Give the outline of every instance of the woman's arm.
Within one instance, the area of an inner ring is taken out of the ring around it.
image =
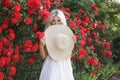
[[[40,55],[42,59],[45,59],[47,55],[45,49],[45,41],[42,39],[40,39],[39,50]]]

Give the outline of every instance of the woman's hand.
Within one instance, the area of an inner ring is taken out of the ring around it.
[[[45,39],[43,38],[41,39],[40,40],[40,47],[44,47],[45,45]]]
[[[77,42],[75,36],[72,37],[72,38],[75,44]]]
[[[46,56],[45,47],[45,39],[43,37],[41,40],[40,38],[39,50],[40,55],[42,59],[45,59],[47,55]]]

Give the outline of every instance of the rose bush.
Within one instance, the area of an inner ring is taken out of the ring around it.
[[[63,1],[59,0],[18,0],[14,1],[10,0],[4,0],[0,1],[0,30],[0,80],[16,80],[18,77],[23,76],[21,79],[25,80],[24,75],[24,71],[28,71],[29,72],[25,72],[28,74],[26,78],[27,80],[28,78],[31,80],[37,78],[33,78],[36,76],[29,76],[30,73],[33,72],[33,74],[39,76],[40,74],[41,65],[38,65],[43,62],[40,58],[38,49],[39,41],[44,35],[43,29],[44,30],[45,23],[48,19],[50,15],[50,10],[57,8],[61,9],[64,13],[66,17],[69,26],[73,31],[76,38],[77,42],[74,48],[73,53],[71,56],[71,61],[72,59],[73,63],[74,72],[78,72],[87,71],[87,73],[91,74],[91,76],[94,76],[99,73],[99,72],[104,66],[108,61],[110,58],[111,60],[112,53],[110,49],[110,42],[107,38],[103,37],[102,37],[104,30],[105,32],[105,27],[103,22],[94,18],[94,15],[97,15],[99,11],[98,6],[90,2],[88,7],[89,12],[83,9],[82,8],[75,12],[70,9],[69,7],[65,7],[64,0]],[[36,70],[34,69],[38,67],[40,67]]]

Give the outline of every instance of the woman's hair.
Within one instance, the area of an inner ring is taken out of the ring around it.
[[[64,14],[61,10],[57,9],[55,9],[50,12],[50,16],[46,24],[45,29],[49,27],[51,22],[52,21],[54,16],[58,16],[60,19],[63,25],[67,26],[67,24],[66,19]]]

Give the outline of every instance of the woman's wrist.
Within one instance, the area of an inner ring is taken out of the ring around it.
[[[43,48],[44,46],[39,45],[40,48]]]

